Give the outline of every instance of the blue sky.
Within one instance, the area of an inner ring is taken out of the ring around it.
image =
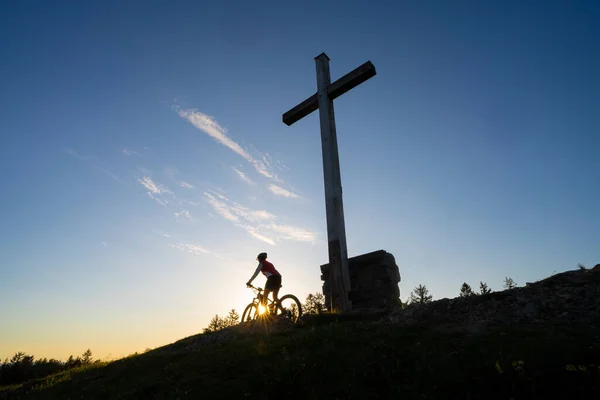
[[[283,113],[316,91],[314,57],[325,51],[330,58],[333,80],[371,59],[378,75],[335,101],[349,255],[384,249],[394,254],[400,269],[402,300],[417,284],[425,284],[436,299],[456,296],[463,281],[477,287],[480,280],[499,291],[506,275],[522,284],[583,264],[591,266],[599,262],[600,135],[600,8],[597,2],[512,1],[302,2],[169,2],[147,1],[58,2],[24,1],[0,5],[0,113],[2,194],[0,198],[0,358],[21,350],[37,356],[65,358],[91,348],[95,357],[117,357],[165,344],[200,331],[214,314],[242,308],[253,295],[244,285],[254,270],[256,253],[264,250],[283,275],[283,292],[304,296],[321,290],[319,265],[327,261],[323,176],[317,112],[289,127],[280,122]]]

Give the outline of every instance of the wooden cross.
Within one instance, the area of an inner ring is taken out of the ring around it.
[[[335,309],[342,311],[349,311],[352,307],[348,294],[350,286],[345,228],[343,211],[342,192],[333,100],[377,74],[374,65],[369,61],[331,84],[329,58],[324,52],[315,58],[317,77],[317,93],[283,114],[282,121],[289,126],[314,111],[319,110],[321,134],[326,210],[329,259],[331,298],[331,306]]]

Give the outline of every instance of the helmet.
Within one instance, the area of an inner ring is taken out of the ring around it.
[[[267,258],[267,254],[266,252],[262,252],[258,254],[257,259],[265,259]]]

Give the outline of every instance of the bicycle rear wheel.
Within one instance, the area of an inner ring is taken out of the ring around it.
[[[291,294],[287,294],[279,298],[279,301],[276,313],[276,316],[282,316],[289,319],[295,324],[302,315],[302,307],[300,302],[297,297]]]
[[[241,322],[244,322],[256,319],[257,318],[259,314],[257,305],[254,303],[250,303],[245,309],[243,313],[241,318]]]

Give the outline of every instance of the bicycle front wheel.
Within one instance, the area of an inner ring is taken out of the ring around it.
[[[297,297],[291,294],[287,294],[279,298],[276,315],[278,316],[282,316],[289,319],[295,324],[302,315],[302,307],[300,302]]]
[[[259,314],[257,305],[253,303],[250,303],[245,309],[243,313],[241,318],[241,322],[244,322],[253,320],[257,318]]]

